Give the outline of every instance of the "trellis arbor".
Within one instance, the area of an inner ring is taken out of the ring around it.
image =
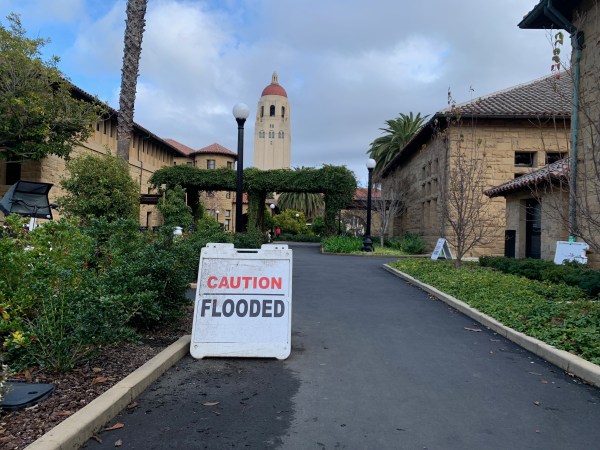
[[[262,230],[264,218],[264,205],[268,194],[274,192],[298,192],[323,193],[325,202],[325,212],[324,217],[327,234],[335,234],[337,228],[336,219],[338,212],[351,204],[356,187],[356,180],[354,174],[343,166],[325,165],[321,168],[280,169],[264,171],[253,168],[244,169],[244,190],[248,195],[248,222],[250,227]],[[186,189],[189,204],[195,214],[198,209],[199,191],[234,191],[236,187],[236,174],[234,170],[223,168],[211,170],[195,168],[187,165],[178,165],[157,170],[149,181],[156,187],[164,185],[169,189],[178,185]]]

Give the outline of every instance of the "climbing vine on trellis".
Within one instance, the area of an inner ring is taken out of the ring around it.
[[[264,205],[268,194],[274,192],[298,192],[323,193],[325,201],[325,212],[324,217],[327,234],[334,234],[336,230],[336,218],[339,211],[350,205],[356,188],[356,180],[354,174],[344,166],[325,165],[321,168],[280,169],[264,171],[254,168],[244,169],[244,192],[248,193],[248,226],[262,229],[264,218]],[[150,181],[154,186],[166,185],[168,189],[179,185],[186,189],[190,205],[195,212],[198,207],[198,192],[203,191],[236,191],[236,172],[231,169],[223,168],[212,170],[200,169],[185,165],[178,165],[159,169],[153,174]]]

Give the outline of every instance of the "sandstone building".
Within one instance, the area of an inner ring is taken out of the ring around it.
[[[138,182],[141,194],[147,194],[152,193],[151,187],[148,181],[152,174],[159,168],[173,165],[176,158],[184,156],[177,148],[138,124],[134,124],[133,137],[130,142],[129,157],[129,168],[131,176]],[[60,186],[60,180],[68,175],[65,164],[65,160],[55,155],[51,155],[39,161],[27,161],[20,163],[8,163],[4,160],[0,161],[0,195],[4,194],[12,184],[21,179],[30,181],[50,183],[54,184],[49,194],[49,202],[55,202],[57,198],[64,194]],[[109,152],[116,154],[117,111],[109,107],[107,117],[93,125],[93,134],[85,143],[73,149],[71,158],[84,153],[103,154]],[[151,227],[161,224],[161,219],[154,205],[140,205],[140,225]],[[73,95],[83,98],[91,102],[97,100],[85,91],[73,86]],[[0,213],[0,219],[4,216]]]
[[[564,45],[571,45],[572,50],[569,75],[574,86],[571,98],[573,116],[569,173],[569,193],[568,219],[561,219],[573,238],[587,242],[593,250],[592,254],[588,255],[590,263],[600,266],[600,120],[600,48],[597,43],[600,39],[600,11],[596,0],[541,0],[523,19],[519,24],[519,28],[543,30],[564,30]],[[567,65],[567,60],[561,63]]]
[[[570,100],[571,83],[568,77],[547,77],[498,92],[437,112],[383,170],[383,177],[398,177],[407,186],[405,212],[394,221],[394,235],[398,236],[407,232],[421,234],[432,249],[438,237],[447,237],[451,244],[454,237],[445,217],[454,213],[449,197],[457,186],[455,177],[466,160],[459,155],[467,149],[481,166],[476,195],[484,198],[483,191],[529,173],[545,165],[562,159],[569,150]],[[464,256],[504,255],[506,222],[504,199],[496,197],[486,204],[482,216],[488,225],[486,239],[476,245]]]

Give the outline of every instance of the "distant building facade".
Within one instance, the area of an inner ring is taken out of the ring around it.
[[[254,145],[254,167],[262,170],[281,169],[290,168],[291,160],[291,140],[290,107],[287,93],[278,81],[278,74],[274,71],[271,83],[264,89],[258,103],[255,126]]]
[[[148,194],[153,193],[149,180],[153,173],[160,168],[173,165],[175,159],[184,155],[176,148],[164,140],[138,124],[134,124],[133,136],[130,142],[129,157],[129,170],[132,177],[139,185],[140,194]],[[57,198],[65,194],[60,185],[60,180],[69,176],[64,159],[53,154],[41,160],[35,161],[30,160],[19,163],[8,163],[4,160],[0,161],[0,196],[6,192],[10,186],[20,179],[30,181],[50,183],[54,185],[49,193],[49,202],[56,202]],[[93,125],[93,134],[85,143],[72,149],[71,158],[83,154],[105,154],[109,152],[116,154],[117,111],[109,107],[108,116]],[[150,227],[159,225],[163,221],[154,205],[141,204],[139,219],[140,225]],[[91,102],[97,100],[91,95],[73,85],[73,95]],[[0,211],[0,221],[4,216]],[[59,213],[54,216],[59,217]]]
[[[484,170],[482,185],[486,187],[477,195],[484,196],[483,191],[532,172],[545,165],[562,159],[567,155],[569,148],[571,81],[566,77],[556,80],[552,77],[547,77],[489,95],[435,114],[389,164],[384,168],[383,177],[398,177],[408,188],[405,211],[394,222],[394,235],[399,236],[407,232],[420,234],[432,250],[439,237],[451,237],[452,231],[445,219],[445,214],[453,214],[451,205],[448,201],[448,194],[451,190],[451,174],[455,172],[460,149],[478,147]],[[504,255],[506,220],[504,199],[496,196],[487,204],[484,218],[491,219],[487,239],[473,248],[464,256]],[[452,120],[458,120],[462,125],[453,127]]]

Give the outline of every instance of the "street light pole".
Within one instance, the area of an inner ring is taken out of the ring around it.
[[[235,231],[238,233],[243,231],[243,222],[242,218],[243,214],[243,150],[244,128],[244,124],[249,114],[249,109],[247,105],[243,103],[237,103],[233,109],[233,114],[238,125],[237,170],[236,195],[236,216]]]
[[[216,212],[216,221],[219,222],[219,215],[220,211],[218,209],[214,212]]]
[[[363,242],[363,251],[368,252],[373,252],[373,246],[371,238],[371,203],[372,181],[372,174],[374,167],[375,169],[376,161],[373,159],[368,159],[366,165],[368,172],[368,180],[367,203],[367,210],[366,231]]]

